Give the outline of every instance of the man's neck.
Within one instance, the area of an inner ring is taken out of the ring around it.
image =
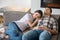
[[[45,13],[45,16],[49,16],[51,15],[46,15]]]

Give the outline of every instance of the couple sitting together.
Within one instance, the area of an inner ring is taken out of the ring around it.
[[[55,18],[51,16],[52,10],[51,8],[47,7],[46,7],[44,11],[44,16],[41,10],[37,10],[32,14],[27,14],[21,19],[17,21],[11,22],[9,23],[8,28],[6,31],[6,35],[7,33],[9,37],[9,40],[50,40],[52,36],[53,35],[57,34],[57,22]],[[32,30],[30,30],[25,32],[23,31],[30,29]],[[24,19],[24,20],[23,21],[23,19]],[[24,35],[23,33],[24,32]]]

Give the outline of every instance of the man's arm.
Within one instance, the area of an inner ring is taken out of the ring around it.
[[[44,26],[43,27],[39,26],[41,27],[38,27],[38,30],[46,30],[50,32],[52,33],[50,34],[57,34],[57,33],[56,29],[50,29]]]
[[[58,33],[57,32],[55,29],[49,29],[46,31],[50,31],[53,35]]]
[[[53,25],[53,29],[48,30],[53,34],[57,34],[58,33],[57,28],[58,28],[58,24],[56,20],[54,18],[52,25]]]
[[[44,30],[46,30],[50,32],[52,33],[50,34],[57,34],[57,33],[56,29],[52,28],[54,29],[50,29],[46,27],[44,27]]]

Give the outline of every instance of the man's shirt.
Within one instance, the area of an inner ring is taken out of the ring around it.
[[[54,17],[48,16],[44,16],[43,18],[38,21],[38,25],[36,26],[42,26],[50,28],[48,29],[53,29],[57,30],[57,23],[56,19],[52,18]]]

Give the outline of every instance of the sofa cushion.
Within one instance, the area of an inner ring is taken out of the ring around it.
[[[57,35],[53,35],[51,39],[52,40],[57,40]]]

